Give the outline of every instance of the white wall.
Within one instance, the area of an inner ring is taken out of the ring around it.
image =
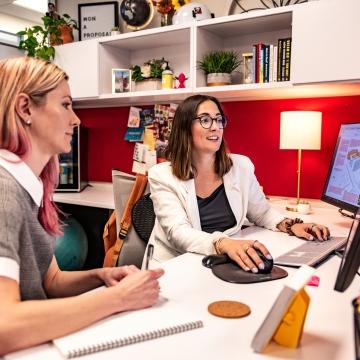
[[[22,56],[24,53],[25,52],[14,47],[9,46],[0,44],[0,59],[9,58],[13,57]]]
[[[1,13],[0,11],[0,30],[6,31],[8,32],[15,33],[21,30],[24,30],[26,26],[27,27],[35,25],[35,22],[18,17],[7,14]]]
[[[0,5],[0,30],[16,33],[18,31],[22,30],[26,27],[32,26],[36,24],[42,24],[41,18],[44,14],[37,11],[31,10],[15,4],[10,4],[8,5]]]

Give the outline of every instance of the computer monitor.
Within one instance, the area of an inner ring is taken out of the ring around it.
[[[345,124],[341,125],[331,164],[328,173],[321,199],[331,204],[355,214],[360,206],[360,123],[354,123],[350,124]]]
[[[350,230],[340,266],[337,277],[334,289],[341,292],[345,291],[349,286],[353,280],[359,270],[360,262],[360,210],[358,210]]]

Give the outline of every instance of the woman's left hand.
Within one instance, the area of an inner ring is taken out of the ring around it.
[[[328,228],[325,226],[320,224],[312,223],[296,223],[291,226],[291,230],[294,234],[296,236],[310,241],[317,240],[323,241],[328,240],[330,236],[330,232]]]
[[[108,267],[100,269],[99,274],[100,279],[101,279],[106,286],[113,286],[115,285],[128,275],[135,273],[140,271],[136,266],[132,265],[128,266],[114,267]]]

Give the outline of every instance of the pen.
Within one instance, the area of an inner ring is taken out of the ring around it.
[[[154,247],[152,244],[149,244],[147,248],[146,260],[145,265],[145,270],[148,270],[149,268],[149,264],[151,259],[152,259]]]

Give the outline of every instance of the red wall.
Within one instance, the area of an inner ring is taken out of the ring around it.
[[[223,103],[223,107],[230,121],[225,131],[225,138],[231,151],[249,156],[255,164],[256,175],[266,194],[290,196],[296,196],[297,171],[297,150],[279,150],[280,112],[290,110],[311,110],[323,112],[321,151],[315,151],[303,150],[302,155],[302,165],[301,196],[305,198],[320,198],[340,124],[352,122],[360,122],[360,95],[351,97],[343,97],[300,99],[234,102]],[[123,141],[126,128],[129,108],[78,109],[77,113],[82,121],[82,125],[88,128],[88,178],[93,181],[111,181],[111,169],[116,168],[127,172],[131,171],[132,162],[133,144]]]

